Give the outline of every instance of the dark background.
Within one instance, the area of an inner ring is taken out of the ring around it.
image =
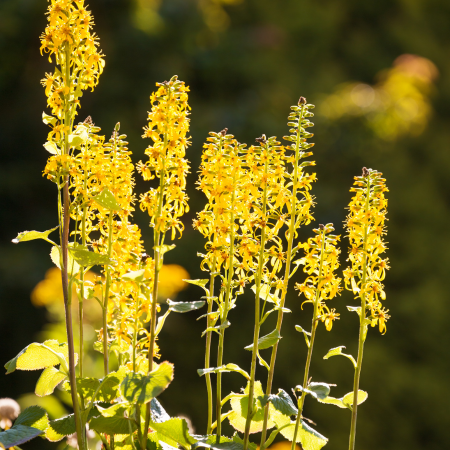
[[[191,227],[192,220],[205,203],[204,195],[194,189],[203,141],[209,131],[226,127],[242,142],[251,143],[263,133],[280,137],[287,134],[286,116],[301,94],[318,105],[313,137],[318,181],[312,190],[316,197],[315,224],[333,222],[341,234],[353,178],[365,166],[384,172],[389,189],[388,255],[392,267],[386,278],[387,305],[392,316],[384,337],[371,327],[366,343],[361,388],[369,392],[368,401],[359,408],[357,446],[365,450],[436,450],[448,447],[449,399],[449,306],[448,279],[450,246],[449,229],[450,107],[450,3],[446,0],[382,0],[366,2],[352,0],[91,0],[90,5],[107,64],[97,89],[81,98],[80,121],[90,114],[108,138],[117,120],[128,136],[135,163],[141,159],[147,143],[140,138],[149,106],[148,98],[156,83],[176,74],[190,86],[192,147],[187,151],[192,167],[188,180],[191,211],[185,218],[186,230],[176,249],[167,255],[167,261],[182,264],[194,278],[203,278],[196,253],[203,250],[204,240]],[[55,187],[41,176],[48,154],[42,147],[49,129],[40,121],[47,102],[39,80],[53,67],[39,53],[39,36],[46,26],[45,0],[0,0],[0,197],[1,201],[0,284],[0,362],[5,363],[37,337],[47,320],[46,308],[35,308],[29,301],[30,292],[51,265],[46,242],[36,241],[15,246],[10,240],[25,229],[47,230],[57,224]],[[371,85],[382,82],[383,73],[401,54],[414,54],[431,60],[440,72],[424,96],[431,106],[431,118],[423,123],[423,133],[417,127],[390,138],[371,126],[363,115],[346,114],[332,121],[319,107],[343,83],[359,81]],[[196,313],[170,317],[160,340],[162,358],[176,363],[175,380],[161,398],[169,413],[189,415],[198,433],[205,432],[206,389],[195,371],[203,366],[203,321],[195,321]],[[338,384],[331,393],[338,398],[352,389],[352,366],[346,358],[321,359],[328,349],[342,344],[356,357],[357,319],[344,306],[354,303],[348,290],[332,302],[342,316],[329,334],[320,326],[311,371],[314,380]],[[306,352],[303,337],[293,330],[296,323],[309,327],[311,312],[307,305],[302,313],[298,296],[292,291],[286,304],[294,313],[285,317],[273,389],[290,389],[301,382]],[[226,333],[225,362],[236,362],[249,371],[250,354],[242,350],[252,339],[252,298],[242,297],[230,315],[231,327]],[[303,414],[317,423],[316,429],[330,439],[327,449],[347,449],[350,412],[308,400]],[[0,396],[16,398],[33,391],[38,374],[18,372],[8,376],[0,375]],[[225,374],[223,392],[238,391],[242,384],[239,374]],[[148,250],[152,246],[147,216],[137,210],[135,220],[142,228]],[[177,298],[195,300],[202,294],[193,286]],[[24,448],[44,448],[44,441],[29,442]],[[301,229],[303,240],[312,234],[311,226]],[[138,179],[137,192],[142,193],[147,187]],[[342,249],[345,254],[349,242],[342,238]],[[258,375],[265,382],[265,370]]]

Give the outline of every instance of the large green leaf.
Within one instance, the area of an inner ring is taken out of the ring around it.
[[[266,349],[271,347],[277,343],[281,338],[279,331],[276,329],[269,333],[269,334],[258,339],[258,350]],[[250,352],[253,348],[253,344],[252,344],[245,347],[246,350],[250,350]]]
[[[92,199],[102,207],[111,211],[118,211],[122,210],[121,206],[120,205],[117,201],[113,194],[106,188],[103,191]]]
[[[84,267],[88,267],[96,265],[107,265],[113,262],[107,257],[109,256],[96,253],[88,250],[88,249],[81,246],[75,247],[69,247],[69,251],[72,257],[80,266]]]
[[[190,449],[192,445],[196,443],[196,439],[190,435],[189,431],[188,426],[185,419],[176,418],[172,418],[169,420],[161,423],[150,421],[150,428],[157,432],[159,435],[167,437],[180,445],[186,449]]]
[[[67,378],[66,374],[63,373],[54,367],[47,367],[42,373],[36,385],[35,392],[37,396],[41,397],[52,394],[57,385],[59,384]]]
[[[124,417],[106,417],[100,416],[92,418],[89,423],[89,427],[99,433],[104,433],[109,435],[116,434],[130,434],[130,425],[133,433],[137,428],[136,423],[134,420]]]
[[[0,445],[4,448],[11,448],[17,446],[26,442],[44,433],[42,430],[33,427],[22,425],[14,425],[11,429],[1,432],[0,433]]]
[[[223,365],[219,367],[214,368],[200,369],[197,370],[199,376],[202,376],[209,373],[230,372],[237,372],[241,374],[248,380],[250,380],[250,377],[248,373],[242,369],[237,365],[232,363],[228,363],[230,364]]]
[[[167,303],[169,305],[169,309],[174,312],[183,313],[199,309],[203,307],[206,301],[181,302],[176,302],[169,299],[168,298]]]
[[[129,373],[125,378],[121,384],[121,391],[124,398],[131,403],[138,403],[143,404],[148,402],[153,398],[157,397],[162,391],[164,391],[173,379],[173,364],[166,361],[157,366],[159,367],[153,371],[149,375],[145,375],[138,373]]]
[[[65,437],[76,432],[75,420],[73,413],[67,416],[60,419],[57,419],[49,422],[49,425],[45,431],[45,436],[48,440],[52,442],[56,442],[61,440]]]
[[[356,368],[357,364],[353,356],[348,354],[343,353],[342,350],[343,348],[344,350],[345,346],[340,346],[329,350],[327,354],[323,357],[323,359],[327,359],[333,356],[341,355],[346,357],[351,360],[355,368]]]
[[[33,343],[29,345],[14,358],[6,363],[5,366],[7,375],[17,369],[20,370],[37,370],[42,369],[60,364],[62,362],[67,364],[68,354],[68,348],[66,343],[60,344],[55,340],[48,340],[43,343]]]
[[[17,418],[14,424],[14,427],[21,425],[35,428],[39,430],[44,431],[47,427],[49,422],[48,417],[46,412],[43,408],[39,406],[34,405],[25,409]]]
[[[37,239],[41,239],[48,240],[48,235],[60,227],[58,226],[44,232],[34,231],[25,231],[18,234],[16,238],[12,240],[13,243],[17,243],[21,242],[34,240]]]
[[[237,395],[230,400],[230,405],[232,409],[232,413],[227,417],[230,423],[238,432],[244,432],[248,412],[249,388],[249,384],[248,382],[244,392],[245,395]],[[260,381],[255,381],[254,388],[254,397],[256,400],[256,411],[252,419],[250,429],[250,433],[256,433],[261,431],[263,427],[264,415],[264,410],[258,398],[260,397],[264,397],[264,393]],[[268,429],[273,428],[274,423],[269,416]]]
[[[320,434],[308,425],[303,421],[301,420],[296,439],[296,443],[301,443],[303,450],[320,450],[329,440]],[[295,426],[295,422],[291,422],[291,424],[287,427],[282,429],[280,432],[285,438],[292,442],[294,436]]]

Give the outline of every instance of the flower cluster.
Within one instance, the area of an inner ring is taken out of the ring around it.
[[[367,310],[372,327],[378,324],[380,332],[384,333],[386,329],[386,320],[390,317],[380,301],[386,298],[382,282],[385,276],[385,270],[389,269],[387,258],[383,259],[380,255],[384,253],[387,248],[383,238],[386,233],[385,225],[387,201],[383,193],[388,191],[381,173],[371,169],[363,168],[362,176],[355,177],[354,187],[350,190],[355,193],[349,205],[350,214],[347,216],[346,225],[351,246],[348,259],[352,266],[344,271],[344,278],[347,289],[352,290],[355,296],[361,297],[364,310],[360,312],[365,315]]]
[[[84,0],[51,0],[48,10],[48,25],[41,37],[41,52],[49,53],[49,61],[54,54],[58,66],[53,73],[47,73],[45,77],[41,82],[45,89],[45,93],[48,98],[47,103],[51,110],[54,117],[49,116],[43,121],[52,127],[47,141],[57,143],[69,132],[83,91],[89,88],[93,89],[98,83],[99,76],[103,72],[104,64],[103,54],[98,50],[98,37],[90,31],[93,24],[91,13],[84,7]]]
[[[165,234],[170,228],[172,232],[171,236],[174,240],[177,230],[181,236],[184,227],[179,218],[190,209],[187,204],[188,198],[185,192],[186,182],[186,177],[189,167],[188,161],[184,158],[186,149],[190,142],[186,135],[189,129],[189,122],[188,87],[175,76],[169,82],[157,83],[158,90],[150,96],[152,108],[148,115],[148,126],[144,128],[144,138],[152,138],[153,145],[148,146],[144,153],[150,158],[146,163],[138,162],[137,169],[145,180],[152,180],[156,176],[160,182],[158,188],[152,188],[140,197],[140,206],[143,211],[147,211],[151,219],[151,226],[155,227],[155,231]]]
[[[299,260],[299,264],[304,265],[304,271],[309,275],[303,283],[296,283],[295,287],[308,299],[303,303],[312,303],[318,307],[317,318],[324,323],[327,330],[330,331],[333,325],[333,321],[339,318],[339,314],[325,304],[325,300],[330,300],[336,296],[341,290],[340,283],[342,278],[336,277],[335,272],[339,265],[338,257],[340,252],[336,245],[340,237],[330,234],[334,229],[330,223],[325,226],[321,225],[318,230],[314,228],[315,236],[302,245],[305,252],[305,256]]]

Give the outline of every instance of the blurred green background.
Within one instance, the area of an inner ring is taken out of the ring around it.
[[[202,145],[209,131],[226,127],[241,141],[250,144],[263,133],[280,137],[287,134],[286,120],[290,106],[302,95],[317,106],[313,139],[318,180],[312,191],[316,197],[315,224],[333,222],[340,234],[350,196],[349,187],[364,165],[384,173],[389,188],[388,231],[390,270],[386,278],[387,306],[392,317],[384,337],[371,328],[366,342],[361,386],[370,396],[358,413],[357,448],[367,450],[441,450],[448,446],[450,349],[449,317],[450,193],[450,3],[446,0],[184,0],[91,0],[90,5],[107,64],[97,89],[81,98],[80,121],[90,114],[108,138],[117,120],[128,137],[135,162],[141,160],[147,143],[140,138],[154,85],[176,74],[190,86],[192,147],[187,151],[192,167],[189,179],[190,213],[185,216],[186,232],[166,260],[184,266],[193,278],[203,278],[196,253],[203,250],[204,240],[190,227],[195,214],[202,209],[205,199],[195,188]],[[39,53],[39,36],[46,26],[46,0],[0,0],[0,199],[1,205],[0,278],[0,361],[4,364],[29,343],[56,332],[57,318],[49,309],[32,306],[29,294],[51,266],[48,244],[36,241],[15,246],[10,240],[26,229],[47,230],[57,223],[55,186],[41,176],[48,154],[42,147],[48,131],[40,119],[47,102],[39,81],[52,66]],[[175,381],[160,399],[170,414],[190,416],[197,433],[205,432],[206,387],[195,371],[203,366],[203,322],[194,320],[201,314],[171,315],[159,340],[162,357],[176,363]],[[342,344],[356,356],[358,322],[345,308],[354,301],[348,291],[332,302],[342,317],[328,334],[321,326],[310,372],[314,380],[338,384],[331,394],[338,397],[351,390],[353,369],[345,358],[321,359],[328,349]],[[302,380],[306,349],[302,336],[294,331],[294,324],[310,327],[311,312],[307,305],[302,312],[296,291],[290,293],[287,305],[294,313],[285,317],[273,389],[283,388],[288,391]],[[225,362],[234,362],[249,371],[251,355],[242,349],[252,341],[252,297],[243,296],[229,318],[232,324],[226,335]],[[342,450],[348,447],[350,412],[308,400],[303,414],[318,424],[316,429],[331,440],[326,448]],[[0,397],[20,398],[23,405],[30,403],[38,373],[17,372],[8,376],[0,374]],[[147,216],[136,210],[135,219],[142,229],[148,250],[152,246]],[[223,392],[238,391],[242,385],[240,375],[225,374]],[[194,285],[179,294],[178,299],[196,300],[202,293]],[[23,446],[32,449],[57,448],[38,439]],[[312,234],[312,224],[299,232],[303,240]],[[145,192],[145,184],[138,178],[136,192]],[[54,414],[62,413],[63,403],[53,404]],[[344,268],[348,240],[342,238]],[[260,370],[259,377],[265,381],[265,371]]]

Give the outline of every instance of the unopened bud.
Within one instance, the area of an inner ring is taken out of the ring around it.
[[[226,133],[227,135],[228,128],[224,128],[221,132],[220,130],[220,134],[223,136],[221,137],[225,137]]]
[[[323,231],[325,227],[324,226],[323,224],[320,224],[319,227],[320,230]]]
[[[365,167],[363,167],[362,170],[362,176],[364,177],[368,177],[369,175],[369,170]]]
[[[298,105],[303,105],[307,103],[306,98],[302,96],[302,98],[301,96],[298,102]]]

